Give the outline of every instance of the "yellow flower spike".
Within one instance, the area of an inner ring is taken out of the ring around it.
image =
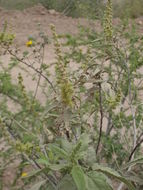
[[[22,177],[27,177],[29,175],[25,172],[23,172],[21,176]]]
[[[26,42],[26,46],[29,47],[31,47],[33,43],[32,40],[28,40],[30,41]]]

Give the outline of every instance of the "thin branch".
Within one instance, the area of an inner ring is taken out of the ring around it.
[[[135,152],[139,146],[143,143],[143,139],[141,139],[136,145],[132,151],[129,157],[129,160],[127,161],[131,161],[133,156],[135,153]]]
[[[101,84],[99,81],[99,99],[100,113],[100,128],[98,141],[96,150],[96,154],[97,156],[98,152],[101,140],[102,135],[103,121],[103,113],[102,100],[102,91]]]
[[[33,66],[29,64],[22,59],[21,59],[18,57],[16,57],[18,56],[11,52],[13,51],[10,50],[6,50],[8,51],[10,55],[14,56],[18,61],[24,64],[33,70],[37,73],[41,75],[50,85],[55,93],[56,93],[56,91],[51,81],[40,71]]]
[[[22,157],[23,155],[24,157],[28,162],[29,160],[29,163],[31,163],[33,167],[37,169],[37,168],[41,170],[43,169],[36,161],[36,160],[31,158],[27,155],[25,153],[21,153]],[[43,177],[46,177],[50,184],[51,183],[56,189],[56,182],[54,178],[53,180],[53,177],[48,174],[46,173],[48,172],[43,171],[43,175],[44,173]],[[9,135],[13,142],[14,140],[14,143],[17,139],[15,136],[14,137],[10,130],[8,130],[7,130],[9,134]],[[10,126],[5,122],[5,124],[8,128],[9,129]]]
[[[138,146],[137,139],[137,129],[136,122],[135,111],[132,103],[133,99],[132,98],[131,83],[130,71],[127,64],[126,63],[125,61],[124,63],[127,69],[128,79],[129,85],[128,89],[129,97],[129,104],[132,116],[133,122],[133,150],[129,158],[131,162],[134,158],[134,154],[139,145]],[[124,183],[120,183],[119,188],[118,186],[117,190],[122,190],[123,186],[124,188]],[[127,172],[131,171],[132,166],[130,166],[127,171],[129,171]]]
[[[45,50],[44,52],[44,48],[43,46],[42,57],[42,58],[39,70],[41,74],[39,74],[39,75],[36,87],[34,95],[34,99],[33,100],[35,99],[37,94],[38,90],[40,84],[42,71],[42,67],[44,60],[44,56]]]

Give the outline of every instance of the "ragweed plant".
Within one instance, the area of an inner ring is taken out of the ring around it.
[[[59,42],[57,32],[56,34],[55,26],[53,25],[51,25],[51,29],[53,33],[54,44],[55,48],[55,53],[57,57],[56,68],[55,66],[56,72],[57,83],[60,89],[61,93],[61,99],[62,101],[65,105],[66,106],[72,107],[73,103],[72,99],[73,97],[73,88],[72,84],[69,79],[69,77],[67,71],[67,65],[68,63],[66,59],[65,61],[63,55],[62,57],[61,47]]]
[[[129,169],[135,170],[129,166],[134,157],[141,155],[141,151],[140,146],[142,142],[142,117],[143,111],[142,100],[140,96],[142,92],[142,74],[138,71],[142,66],[142,38],[138,36],[134,30],[124,33],[117,29],[116,40],[112,45],[112,51],[107,47],[111,47],[113,36],[111,22],[111,1],[108,1],[105,13],[109,20],[103,24],[108,25],[101,33],[88,29],[80,28],[80,33],[76,36],[68,35],[64,35],[63,45],[60,43],[58,35],[54,26],[51,26],[52,33],[56,58],[56,63],[50,63],[45,61],[45,47],[52,47],[46,35],[40,31],[38,38],[29,39],[29,44],[25,52],[19,53],[21,50],[16,51],[13,46],[2,46],[13,59],[8,68],[1,63],[0,82],[0,87],[1,99],[0,103],[1,109],[0,113],[5,124],[0,123],[1,137],[8,142],[13,151],[9,153],[9,157],[16,153],[21,156],[22,162],[20,173],[20,177],[23,182],[23,188],[60,190],[68,189],[73,190],[83,190],[102,189],[113,190],[114,188],[107,176],[114,178],[126,184],[129,190],[133,190],[140,185],[139,181],[133,178],[128,178],[129,173]],[[24,71],[28,76],[30,75],[34,83],[34,90],[29,91],[24,84]],[[18,77],[18,84],[13,84],[11,74],[13,68],[20,69]],[[68,71],[70,64],[75,64],[75,70]],[[51,75],[50,70],[53,65],[55,66],[55,72]],[[9,101],[14,106],[15,110],[9,108]],[[23,163],[30,165],[27,171]],[[10,144],[12,139],[14,142],[14,146]],[[22,174],[26,170],[28,175]],[[31,167],[35,168],[31,173]],[[38,98],[38,92],[40,92],[40,96]],[[42,97],[45,101],[41,102]],[[141,158],[138,162],[142,162]],[[106,164],[108,167],[102,166]]]
[[[23,102],[27,107],[29,110],[31,106],[30,104],[30,101],[26,93],[25,86],[23,84],[23,78],[21,74],[19,72],[18,78],[18,82],[20,89],[22,93],[23,98]]]
[[[104,14],[103,23],[104,30],[105,40],[108,41],[112,41],[113,37],[113,26],[112,22],[113,18],[113,13],[112,4],[112,0],[108,0],[107,3]]]
[[[7,22],[5,22],[3,29],[3,30],[0,34],[0,44],[6,46],[11,45],[12,44],[14,39],[15,39],[15,35],[10,33],[5,32],[7,31]]]

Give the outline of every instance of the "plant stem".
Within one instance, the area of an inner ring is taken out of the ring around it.
[[[101,140],[102,135],[103,121],[103,113],[102,100],[102,93],[101,82],[99,82],[99,99],[100,113],[100,128],[98,141],[96,150],[96,154],[97,156],[98,152]]]
[[[24,64],[33,70],[44,78],[50,85],[55,93],[56,93],[56,91],[52,83],[42,72],[31,65],[27,63],[27,62],[22,59],[21,59],[18,57],[13,53],[12,52],[11,50],[6,50],[8,51],[10,55],[14,56],[17,60],[18,61]]]

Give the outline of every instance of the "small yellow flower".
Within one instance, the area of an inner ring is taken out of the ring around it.
[[[26,177],[28,174],[25,172],[23,172],[21,176],[22,177]]]
[[[26,42],[26,46],[28,47],[32,46],[33,43],[32,40],[28,40],[30,41]]]

